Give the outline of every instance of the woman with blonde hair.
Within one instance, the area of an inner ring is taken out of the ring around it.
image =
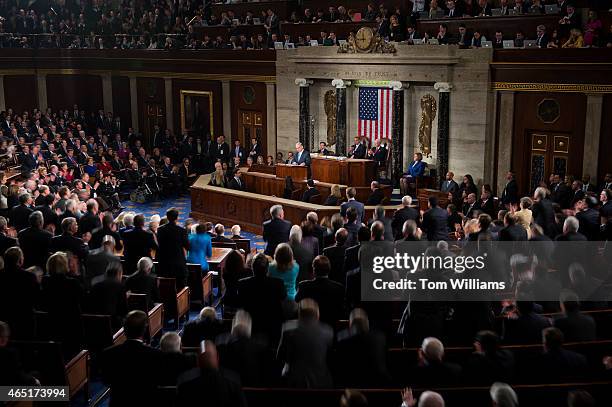
[[[520,210],[515,212],[516,219],[516,223],[524,227],[529,235],[530,231],[530,226],[532,222],[532,212],[530,208],[533,204],[533,201],[528,197],[524,197],[520,199],[519,207],[520,205]]]
[[[328,206],[338,206],[342,197],[340,187],[338,184],[333,184],[331,187],[330,194],[326,199],[323,205]]]
[[[287,294],[287,298],[292,301],[295,299],[296,291],[296,281],[299,271],[299,266],[294,260],[293,252],[289,244],[283,243],[277,246],[274,255],[274,260],[268,265],[268,276],[281,279],[283,281]]]
[[[584,38],[580,29],[576,28],[575,28],[570,31],[570,36],[566,43],[564,44],[563,44],[562,48],[580,48],[584,47]]]

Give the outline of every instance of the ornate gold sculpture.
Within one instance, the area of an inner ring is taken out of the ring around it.
[[[437,112],[437,103],[435,99],[432,95],[429,94],[422,97],[420,103],[422,111],[421,118],[421,122],[419,128],[419,137],[420,149],[426,157],[430,157],[431,153],[431,142],[432,124]]]
[[[333,146],[336,142],[336,99],[335,90],[327,90],[324,95],[324,107],[327,118],[327,142],[328,146]]]
[[[356,34],[350,33],[346,43],[339,46],[338,53],[391,53],[395,54],[396,52],[395,46],[391,43],[386,42],[378,33],[374,33],[373,29],[369,27],[363,27],[358,30]]]

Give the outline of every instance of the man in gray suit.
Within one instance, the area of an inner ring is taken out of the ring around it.
[[[346,212],[348,208],[353,207],[357,210],[357,219],[359,223],[363,222],[365,210],[364,212],[364,203],[359,202],[355,199],[356,193],[356,189],[353,187],[351,187],[346,189],[346,194],[348,201],[342,204],[340,208],[340,213],[342,217],[346,217]]]
[[[441,192],[448,193],[452,193],[454,197],[457,192],[459,188],[458,184],[453,180],[454,176],[453,172],[449,171],[446,175],[445,179],[441,184],[440,188]]]
[[[102,244],[100,248],[91,251],[87,257],[87,264],[85,278],[85,283],[88,288],[100,281],[104,280],[106,271],[110,266],[115,264],[120,265],[120,258],[114,254],[115,244],[115,239],[110,235],[105,235],[102,240]]]

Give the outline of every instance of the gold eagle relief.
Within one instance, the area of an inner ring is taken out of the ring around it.
[[[420,151],[427,157],[431,157],[432,124],[437,112],[437,103],[435,99],[432,95],[429,94],[422,97],[420,102],[421,108],[421,122],[419,128],[419,133],[418,137],[420,146]]]
[[[337,113],[336,96],[335,90],[327,90],[324,95],[324,108],[327,119],[327,145],[330,146],[334,145],[336,142],[337,134],[337,128],[336,115]]]

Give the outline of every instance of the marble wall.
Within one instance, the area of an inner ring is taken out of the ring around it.
[[[326,118],[323,101],[325,92],[332,89],[332,79],[386,81],[401,81],[404,89],[404,168],[406,168],[414,152],[419,150],[418,133],[421,116],[420,99],[429,93],[438,100],[438,92],[434,87],[435,82],[447,82],[451,84],[450,106],[449,168],[459,177],[469,172],[477,181],[489,178],[493,175],[494,115],[494,98],[490,88],[489,65],[492,55],[491,49],[463,50],[455,46],[411,46],[399,44],[395,55],[387,54],[338,54],[336,47],[306,47],[277,52],[277,150],[285,152],[293,149],[299,133],[299,88],[295,83],[296,78],[305,78],[313,81],[310,90],[310,113],[317,118],[317,130],[314,135],[315,141],[326,139]],[[347,89],[347,142],[351,143],[357,131],[358,101],[358,88],[350,85]],[[437,168],[437,116],[433,123],[432,138],[432,154],[426,160],[432,168]]]

